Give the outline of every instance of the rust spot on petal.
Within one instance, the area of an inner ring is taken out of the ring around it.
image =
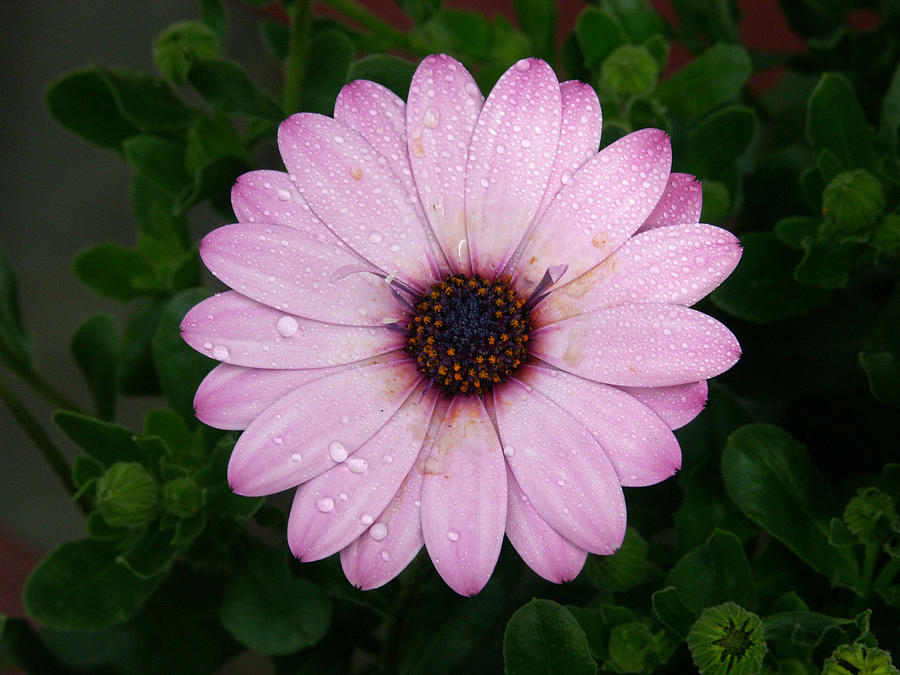
[[[349,172],[352,178],[357,181],[361,180],[363,173],[360,167],[355,167]]]

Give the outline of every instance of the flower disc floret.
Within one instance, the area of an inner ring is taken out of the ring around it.
[[[527,345],[532,324],[525,300],[519,298],[506,278],[493,281],[478,275],[468,277],[456,273],[434,284],[417,300],[409,325],[406,353],[416,360],[420,372],[432,380],[447,397],[457,394],[484,394],[504,381],[529,359]]]

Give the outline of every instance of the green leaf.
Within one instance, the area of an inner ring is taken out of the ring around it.
[[[374,54],[355,61],[350,66],[346,77],[347,82],[359,79],[368,79],[379,83],[390,89],[405,101],[407,97],[411,80],[416,68],[416,64],[396,56],[385,54]]]
[[[834,73],[824,73],[820,79],[808,102],[807,119],[807,137],[817,153],[827,148],[845,163],[845,168],[874,168],[876,161],[876,154],[874,144],[874,133],[866,119],[862,108],[851,85],[842,75]]]
[[[181,193],[191,181],[185,169],[185,148],[183,144],[160,136],[150,135],[135,135],[123,142],[123,148],[126,158],[136,171],[157,186],[173,195]]]
[[[753,138],[756,125],[756,118],[753,109],[740,106],[730,106],[719,111],[706,118],[689,133],[689,150],[685,166],[687,171],[702,179],[722,180],[728,168],[743,155]]]
[[[427,23],[413,30],[423,42],[434,46],[434,51],[463,55],[475,60],[483,61],[489,59],[494,30],[489,21],[479,12],[453,9],[444,9]]]
[[[176,131],[186,128],[195,114],[182,101],[177,98],[168,84],[161,79],[136,71],[121,69],[107,69],[99,68],[98,72],[108,87],[119,110],[124,118],[142,132],[157,132]]]
[[[120,564],[124,565],[136,576],[149,579],[168,571],[178,550],[172,544],[172,530],[164,530],[148,527],[129,549],[119,556],[117,560]]]
[[[75,485],[80,488],[84,486],[90,481],[98,479],[104,472],[105,466],[88,455],[81,454],[75,457],[73,462],[72,475]]]
[[[72,263],[75,274],[83,283],[100,295],[123,302],[127,302],[137,297],[147,294],[147,280],[155,278],[154,270],[141,254],[134,250],[125,248],[116,243],[108,242],[94,245],[80,252]]]
[[[184,418],[168,408],[158,408],[149,411],[144,420],[144,434],[148,436],[157,436],[165,442],[169,455],[180,464],[189,464],[194,453],[194,437],[188,427]]]
[[[889,405],[900,407],[900,363],[895,354],[888,352],[875,353],[861,352],[859,356],[859,364],[865,373],[872,395],[880,401]]]
[[[85,522],[85,528],[89,536],[93,539],[100,541],[115,541],[124,537],[133,531],[129,528],[120,526],[110,525],[99,511],[93,511],[88,516]]]
[[[133,305],[132,310],[126,321],[120,341],[119,362],[118,370],[120,392],[128,394],[160,394],[160,388],[152,358],[150,343],[166,301],[164,298],[144,298]]]
[[[221,0],[201,0],[202,16],[203,23],[211,29],[220,41],[224,41],[227,33],[227,18]]]
[[[285,563],[285,556],[280,550],[258,546],[245,551],[229,583],[221,603],[219,615],[223,625],[239,642],[257,651],[268,654],[288,654],[315,644],[325,635],[331,620],[332,606],[330,599],[317,587],[307,581],[292,578]]]
[[[519,24],[533,46],[534,54],[545,59],[553,60],[556,31],[557,11],[557,4],[555,0],[514,0],[514,6]]]
[[[15,274],[7,259],[4,251],[0,248],[0,356],[8,363],[19,369],[32,369],[33,363],[28,343],[28,338],[23,325],[18,297],[18,288]]]
[[[811,309],[825,304],[828,294],[823,290],[799,284],[793,278],[792,269],[798,262],[796,253],[785,247],[770,233],[755,232],[746,234],[742,237],[743,253],[742,260],[735,271],[710,297],[715,305],[737,317],[757,323],[767,323],[807,313]]]
[[[677,589],[671,585],[652,594],[651,601],[653,610],[658,619],[664,624],[680,639],[684,640],[697,616],[682,600]]]
[[[161,74],[179,85],[187,83],[187,73],[195,61],[213,59],[220,55],[221,48],[219,38],[216,34],[206,23],[195,21],[182,21],[170,25],[155,38],[153,44],[153,56],[156,67]]]
[[[819,231],[823,238],[838,242],[851,237],[867,236],[875,224],[879,221],[885,206],[885,196],[880,182],[870,173],[863,168],[839,173],[830,180],[823,193],[823,213],[826,219]]]
[[[629,527],[626,531],[625,537],[621,547],[611,556],[600,556],[590,555],[586,565],[586,571],[590,579],[600,590],[626,590],[638,584],[644,579],[647,569],[647,562],[648,544],[634,528]]]
[[[737,94],[750,74],[751,66],[747,54],[740,46],[718,44],[712,47],[659,85],[656,91],[656,98],[665,105],[671,114],[685,120],[694,118],[728,101]]]
[[[301,101],[301,109],[308,111],[331,115],[334,109],[334,104],[338,93],[347,80],[348,71],[356,55],[355,44],[340,30],[323,30],[315,35],[310,41],[307,59],[307,66]]]
[[[820,223],[820,219],[804,216],[791,216],[783,219],[777,222],[774,229],[775,236],[784,244],[796,250],[803,251],[806,243],[817,236]]]
[[[611,14],[593,7],[587,7],[579,16],[576,22],[575,33],[578,44],[584,57],[584,62],[588,69],[594,72],[598,72],[603,62],[614,50],[627,42],[624,28]]]
[[[124,140],[137,133],[137,128],[120,113],[113,95],[100,73],[95,67],[69,72],[49,84],[45,91],[45,102],[50,113],[60,125],[91,143],[98,146],[118,149]]]
[[[623,45],[616,49],[604,59],[601,68],[600,83],[603,88],[621,97],[649,93],[656,85],[659,72],[659,67],[656,61],[643,46]]]
[[[596,665],[591,655],[586,635],[576,620],[566,608],[550,600],[534,599],[514,613],[508,622],[504,638],[503,651],[506,673],[510,675],[529,675],[543,673],[549,674],[563,672],[574,675],[595,675]]]
[[[898,64],[894,71],[890,86],[882,99],[879,129],[880,134],[889,150],[896,156],[900,153],[900,147],[898,147],[898,134],[900,134],[900,64]]]
[[[193,349],[185,343],[180,334],[180,323],[189,309],[209,296],[209,292],[204,289],[189,289],[178,294],[168,302],[163,310],[152,341],[152,352],[162,390],[173,409],[188,420],[193,419],[193,398],[200,383],[216,363]]]
[[[834,617],[818,613],[805,611],[790,611],[773,614],[763,619],[764,626],[767,640],[772,641],[788,640],[792,643],[804,647],[815,647],[819,645],[828,630],[847,625],[855,625],[854,620]]]
[[[197,202],[207,198],[213,198],[213,205],[230,212],[230,191],[237,177],[250,170],[252,161],[249,153],[238,133],[228,118],[224,114],[201,118],[188,130],[185,157],[185,167],[193,177],[193,189],[184,195],[178,206],[182,211]]]
[[[699,612],[705,607],[730,600],[751,608],[757,603],[753,576],[740,540],[730,532],[716,529],[706,544],[689,552],[670,570],[667,585],[674,586],[685,605],[695,612]]]
[[[730,191],[727,185],[719,181],[713,180],[706,180],[702,182],[702,202],[701,221],[705,223],[713,223],[725,221],[731,211],[732,201]]]
[[[10,617],[0,613],[0,667],[5,669],[11,666],[16,666],[28,673],[51,673],[66,675],[71,672],[61,662],[24,618]]]
[[[660,16],[646,0],[601,0],[600,6],[614,16],[623,27],[630,41],[634,44],[639,44],[662,32],[663,28],[663,22]]]
[[[730,497],[747,516],[784,544],[816,571],[829,577],[833,583],[854,588],[859,582],[858,566],[851,552],[831,546],[828,540],[831,517],[835,511],[830,498],[828,484],[808,458],[805,448],[786,432],[778,427],[762,424],[750,424],[740,428],[730,437],[722,459],[723,480]]]
[[[421,24],[426,22],[439,12],[444,0],[396,0],[397,3],[410,18],[417,24]]]
[[[116,561],[116,549],[108,543],[87,539],[62,544],[49,553],[28,578],[24,586],[23,600],[29,615],[50,628],[88,630],[102,628],[127,619],[135,613],[157,584],[159,579],[144,579],[136,576]]]
[[[805,253],[794,272],[794,278],[801,283],[825,289],[843,288],[849,280],[849,273],[865,264],[869,259],[870,254],[869,247],[863,243],[838,243],[816,240],[810,240],[804,243]]]
[[[120,425],[100,420],[83,414],[60,410],[53,415],[53,420],[76,445],[107,468],[118,462],[137,462],[149,469],[147,455],[134,441],[134,433]]]
[[[635,673],[649,673],[656,672],[660,665],[666,661],[674,646],[665,637],[664,633],[653,634],[645,623],[638,622],[629,622],[615,626],[610,633],[609,646],[609,664],[603,664],[605,670],[609,670],[611,665],[616,668],[616,672]]]
[[[213,108],[222,112],[280,121],[282,115],[281,109],[273,97],[251,81],[242,67],[234,62],[222,59],[206,59],[195,62],[188,71],[187,78],[191,84]]]
[[[70,345],[71,352],[87,382],[94,399],[97,416],[103,419],[112,419],[115,407],[116,383],[116,356],[118,352],[118,329],[112,318],[107,315],[94,315],[81,324],[73,336]]]

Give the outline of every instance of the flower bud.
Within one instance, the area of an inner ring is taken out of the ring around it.
[[[203,505],[203,496],[197,483],[191,477],[180,477],[167,482],[162,488],[162,508],[167,512],[180,518],[189,518],[195,515]]]
[[[893,665],[890,653],[873,647],[867,647],[859,643],[851,645],[841,645],[834,652],[823,664],[822,675],[900,675],[900,671]]]
[[[110,467],[98,481],[96,491],[96,503],[99,511],[109,525],[126,526],[136,526],[144,524],[156,517],[159,511],[158,489],[153,478],[142,465],[136,462],[118,462]]]
[[[862,542],[881,542],[889,536],[898,523],[898,518],[891,497],[875,487],[859,488],[857,495],[848,502],[843,514],[843,519],[849,530]]]
[[[885,206],[885,199],[881,184],[872,174],[862,168],[856,170],[843,172],[834,177],[825,189],[823,195],[823,214],[826,219],[822,226],[821,234],[830,239],[838,240],[857,235],[866,235],[879,219]]]
[[[728,602],[717,606],[706,608],[693,625],[687,637],[687,643],[695,664],[702,675],[740,675],[759,672],[767,650],[762,622],[757,615],[732,602]]]

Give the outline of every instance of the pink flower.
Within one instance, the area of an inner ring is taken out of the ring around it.
[[[239,178],[231,197],[239,223],[214,230],[201,243],[201,256],[211,272],[233,289],[196,305],[182,323],[183,338],[197,350],[223,362],[202,383],[194,401],[198,418],[215,428],[244,429],[231,458],[227,477],[235,493],[266,496],[298,485],[286,533],[294,556],[308,562],[339,552],[347,579],[364,590],[381,586],[402,571],[424,544],[442,578],[460,594],[476,594],[491,576],[505,533],[526,563],[541,576],[558,583],[576,577],[590,552],[610,555],[621,545],[627,523],[622,486],[654,485],[680,468],[680,449],[671,430],[692,420],[706,403],[706,379],[731,368],[741,353],[735,337],[719,322],[689,308],[730,275],[741,254],[737,240],[725,230],[698,223],[702,193],[694,177],[670,172],[671,148],[665,132],[649,129],[631,133],[598,153],[602,111],[591,87],[575,80],[560,84],[547,64],[534,58],[518,62],[501,77],[486,101],[464,66],[444,55],[425,58],[413,78],[407,104],[379,84],[358,80],[342,88],[333,118],[301,112],[282,123],[277,139],[288,173],[256,170]]]

